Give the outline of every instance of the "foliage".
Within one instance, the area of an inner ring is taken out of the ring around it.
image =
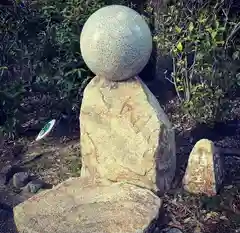
[[[0,94],[0,132],[12,137],[20,130],[27,121],[43,121],[47,118],[57,116],[60,111],[67,111],[72,108],[78,114],[81,97],[81,85],[85,83],[91,73],[84,64],[80,52],[79,37],[83,24],[92,13],[101,7],[108,4],[125,4],[140,11],[144,1],[135,6],[132,2],[137,1],[119,0],[98,0],[94,1],[76,0],[61,0],[57,1],[49,0],[37,0],[24,5],[15,3],[13,7],[0,7],[0,79],[1,83]],[[183,108],[199,121],[206,122],[211,122],[221,115],[222,106],[226,104],[240,83],[237,63],[239,63],[239,43],[236,36],[240,23],[233,19],[229,19],[228,15],[229,9],[219,3],[214,5],[207,3],[200,5],[195,4],[187,5],[182,0],[170,6],[157,17],[160,21],[159,26],[160,32],[156,30],[154,38],[163,54],[171,55],[173,62],[173,72],[171,78],[167,77],[174,85],[182,104]]]
[[[24,116],[31,111],[44,107],[40,105],[30,107],[25,105],[35,105],[33,99],[38,97],[41,99],[49,95],[48,110],[56,110],[57,106],[51,109],[56,103],[67,108],[71,108],[79,105],[79,95],[78,91],[81,84],[90,73],[85,66],[80,54],[79,38],[81,29],[87,18],[96,10],[104,5],[104,1],[100,0],[94,1],[72,0],[64,1],[65,0],[55,1],[50,0],[46,1],[35,1],[32,5],[26,6],[18,5],[0,8],[0,26],[1,30],[0,39],[0,79],[1,83],[0,94],[0,130],[9,136],[14,136],[19,126],[25,121]],[[26,108],[31,109],[28,112]]]
[[[56,117],[62,111],[67,111],[74,110],[77,117],[81,99],[81,92],[84,86],[89,79],[91,73],[85,65],[81,56],[79,40],[83,25],[89,16],[95,11],[105,5],[112,4],[124,4],[132,6],[131,1],[125,0],[61,0],[57,1],[49,0],[38,0],[34,1],[13,1],[14,5],[0,8],[0,79],[1,83],[0,94],[0,132],[8,136],[15,136],[18,132],[22,130],[22,126],[28,121],[32,122],[43,121],[50,117]]]
[[[212,4],[211,0],[203,4],[195,3],[187,3],[182,0],[170,6],[158,16],[159,20],[159,29],[154,37],[160,51],[165,55],[169,55],[172,57],[173,71],[170,78],[165,76],[173,84],[184,109],[189,113],[198,121],[211,124],[215,121],[220,119],[223,112],[222,107],[228,99],[239,87],[239,70],[240,66],[239,59],[240,44],[235,37],[236,33],[240,26],[240,22],[235,19],[229,19],[229,6],[223,5],[223,1]]]

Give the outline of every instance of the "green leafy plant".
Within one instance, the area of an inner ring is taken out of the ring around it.
[[[29,5],[23,7],[17,4],[13,7],[5,7],[0,9],[0,27],[1,31],[0,38],[0,79],[1,83],[0,94],[0,131],[5,135],[9,137],[14,137],[27,121],[34,122],[46,118],[57,115],[59,111],[72,108],[78,113],[79,104],[81,93],[78,93],[82,83],[90,74],[81,57],[79,40],[82,27],[87,18],[95,11],[104,5],[104,1],[100,0],[94,1],[73,0],[63,1],[51,1],[53,0],[43,1],[34,1]],[[43,110],[47,108],[48,112]]]
[[[237,73],[239,66],[239,44],[233,40],[239,27],[239,21],[228,18],[229,8],[223,5],[222,1],[208,1],[203,4],[193,3],[187,3],[181,0],[170,6],[158,16],[159,22],[159,31],[156,31],[154,38],[159,50],[165,55],[172,56],[173,71],[170,77],[166,77],[174,86],[179,99],[182,103],[183,109],[194,117],[198,121],[210,124],[221,118],[221,106],[227,100],[226,97],[240,86],[238,84]]]

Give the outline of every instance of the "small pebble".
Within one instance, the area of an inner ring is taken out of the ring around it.
[[[44,183],[44,182],[40,180],[32,180],[34,181],[30,181],[24,188],[26,188],[27,191],[31,193],[37,193],[42,187],[43,189]]]
[[[27,172],[21,172],[14,174],[13,179],[13,186],[16,188],[21,188],[23,187],[28,183],[29,175]]]

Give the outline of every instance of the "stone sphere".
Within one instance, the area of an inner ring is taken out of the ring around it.
[[[82,30],[80,38],[80,47],[82,56],[86,64],[92,72],[109,80],[114,81],[122,81],[131,78],[140,73],[147,63],[150,57],[152,50],[152,39],[151,32],[147,24],[140,14],[133,10],[125,6],[117,5],[109,5],[98,10],[89,17]]]

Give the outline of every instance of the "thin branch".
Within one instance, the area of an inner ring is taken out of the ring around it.
[[[240,28],[240,22],[238,22],[235,26],[230,34],[227,39],[225,45],[225,49],[229,41],[237,32]]]
[[[196,53],[197,49],[196,48],[196,44],[195,46],[195,51],[194,56],[193,63],[189,69],[190,71],[189,79],[192,80],[195,66],[196,62]]]
[[[181,97],[177,87],[176,74],[176,68],[175,59],[173,56],[173,75],[172,75],[174,82],[175,89],[178,97],[180,101],[180,102],[184,102],[183,101]]]
[[[174,85],[174,82],[171,80],[165,75],[165,79],[169,81],[170,83]]]
[[[190,101],[190,80],[188,75],[188,71],[187,64],[188,66],[187,62],[187,58],[186,55],[184,59],[185,67],[185,75],[184,79],[185,77],[186,88],[185,86],[186,100],[189,101]]]

